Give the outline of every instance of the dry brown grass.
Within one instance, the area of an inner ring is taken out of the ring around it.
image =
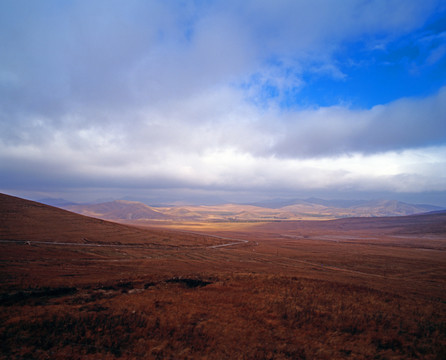
[[[68,220],[65,213],[51,213],[52,209],[20,202],[12,205],[19,217],[15,225],[10,216],[1,214],[3,239],[32,241],[30,245],[20,242],[0,243],[0,359],[368,359],[446,359],[446,300],[445,285],[446,271],[444,218],[417,221],[412,218],[409,225],[403,225],[404,219],[361,224],[356,220],[324,223],[277,223],[207,229],[211,234],[250,242],[228,247],[209,249],[208,245],[230,241],[209,236],[161,229],[157,231],[106,223],[104,229],[114,229],[102,237],[100,227],[105,223],[74,215]],[[37,243],[50,234],[63,231],[64,226],[69,231],[73,243],[78,235],[123,246],[98,247]],[[28,206],[24,214],[18,208]]]
[[[2,355],[6,358],[104,358],[193,359],[197,358],[220,359],[364,359],[405,358],[440,359],[445,357],[444,346],[445,324],[439,319],[444,318],[444,309],[428,302],[420,303],[416,300],[359,286],[343,285],[333,282],[310,280],[280,275],[239,275],[207,278],[209,285],[190,288],[182,283],[165,281],[150,281],[146,289],[140,284],[115,285],[104,288],[82,288],[68,295],[57,295],[57,290],[38,291],[39,295],[29,296],[14,305],[2,303],[5,311],[2,318]]]

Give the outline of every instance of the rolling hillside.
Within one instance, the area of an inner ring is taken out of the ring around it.
[[[142,203],[138,202],[121,200],[91,205],[71,205],[66,207],[70,210],[84,215],[114,220],[121,219],[131,220],[146,219],[166,219],[170,217]]]
[[[184,245],[195,246],[199,244],[219,244],[215,239],[209,239],[204,236],[192,235],[184,233],[164,230],[148,230],[119,224],[85,216],[54,207],[0,193],[0,240],[29,241],[69,243],[120,244],[143,244],[147,246],[173,246]],[[115,207],[118,214],[124,214],[118,211],[120,207]]]
[[[327,201],[319,199],[310,199],[306,200],[296,200],[292,203],[286,202],[284,206],[276,207],[278,203],[270,203],[271,207],[256,205],[230,204],[207,206],[186,206],[152,207],[139,202],[119,200],[105,203],[86,205],[68,205],[63,208],[85,215],[109,220],[122,221],[168,220],[181,221],[227,221],[231,222],[301,220],[325,220],[349,217],[371,217],[412,215],[442,209],[438,207],[427,205],[416,205],[390,200],[368,201]]]
[[[38,203],[0,194],[0,332],[2,340],[0,359],[238,359],[435,359],[444,358],[446,339],[444,328],[446,313],[444,286],[446,277],[445,256],[446,213],[409,216],[347,218],[328,221],[278,221],[235,224],[231,231],[224,230],[228,223],[213,222],[214,231],[204,233],[136,228],[87,217]],[[211,210],[214,216],[228,216],[237,210],[244,216],[257,211],[256,207],[227,205],[223,207],[195,207],[196,217]]]

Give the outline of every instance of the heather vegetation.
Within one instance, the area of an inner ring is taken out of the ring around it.
[[[105,288],[81,288],[60,296],[60,289],[49,289],[37,304],[32,296],[12,307],[2,302],[2,322],[1,333],[3,358],[65,359],[70,358],[103,358],[194,359],[198,358],[221,359],[339,359],[343,358],[362,359],[386,359],[397,358],[442,359],[446,356],[444,345],[446,326],[443,321],[445,306],[428,301],[424,302],[365,287],[279,275],[238,274],[214,276],[206,279],[190,278],[183,280],[176,278],[153,282],[148,287],[141,283],[116,284]],[[43,294],[42,289],[33,292]]]
[[[223,223],[205,227],[206,234],[199,234],[200,223],[193,232],[137,228],[109,223],[9,199],[8,206],[0,207],[0,359],[446,359],[446,300],[444,289],[446,274],[445,244],[446,215],[362,220],[357,218],[326,222],[290,222],[240,225],[225,227]],[[63,234],[64,229],[68,231],[66,242],[50,236]]]

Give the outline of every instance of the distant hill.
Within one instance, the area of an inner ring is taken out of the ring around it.
[[[297,205],[309,204],[318,205],[322,205],[328,207],[342,208],[346,208],[357,205],[363,204],[368,201],[360,200],[347,200],[343,199],[331,200],[326,200],[318,198],[309,198],[305,199],[275,199],[258,202],[249,204],[251,205],[268,208],[279,209],[286,206]]]
[[[377,200],[375,201],[369,201],[349,208],[356,212],[358,216],[400,216],[418,214],[441,209],[442,208],[430,205],[418,205],[410,204],[393,200]]]
[[[379,207],[383,208],[385,207],[394,208],[398,207],[402,210],[405,206],[407,212],[416,211],[422,211],[420,212],[441,210],[445,209],[437,206],[421,204],[414,205],[394,200],[348,200],[342,199],[326,200],[318,198],[309,198],[305,199],[274,199],[261,202],[250,203],[250,205],[268,208],[277,209],[289,206],[302,205],[321,205],[330,208],[348,209],[361,208],[374,208]]]
[[[45,198],[37,200],[37,202],[52,206],[61,207],[67,206],[76,205],[77,203],[66,200],[62,198]]]
[[[149,206],[139,202],[122,200],[117,200],[115,201],[89,205],[75,205],[65,206],[63,207],[83,215],[102,218],[112,220],[127,220],[150,219],[167,219],[171,216],[166,215],[155,209]]]
[[[111,245],[122,244],[141,244],[147,247],[160,248],[176,246],[195,246],[199,244],[207,244],[214,245],[222,242],[213,238],[209,238],[195,234],[190,235],[184,232],[178,232],[167,230],[144,229],[81,215],[59,208],[28,200],[0,193],[0,241],[11,241],[27,243],[42,242],[89,244]]]
[[[437,210],[426,212],[425,215],[434,214],[446,214],[446,209],[442,210]]]
[[[147,241],[150,237],[148,231],[144,231],[126,226],[80,215],[55,207],[32,201],[26,200],[12,196],[0,194],[0,239],[9,240],[43,241],[48,242],[63,242],[74,243],[97,242],[97,243],[108,242],[117,238],[124,242]]]
[[[414,205],[392,200],[363,201],[341,200],[325,200],[313,198],[304,200],[291,200],[280,202],[274,199],[267,208],[266,203],[255,205],[230,204],[207,206],[180,206],[152,207],[139,202],[120,200],[98,204],[86,205],[76,205],[64,206],[64,208],[84,215],[110,220],[123,221],[166,220],[189,221],[268,221],[317,219],[324,220],[351,217],[403,216],[441,210],[441,208],[429,205]]]

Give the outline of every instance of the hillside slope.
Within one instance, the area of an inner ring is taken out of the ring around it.
[[[196,245],[201,243],[216,242],[203,236],[186,234],[186,233],[163,230],[147,230],[97,219],[77,214],[61,209],[35,202],[3,194],[0,194],[0,240],[40,241],[49,242],[78,243],[137,244],[170,246],[187,245]]]
[[[63,206],[65,209],[85,215],[108,220],[131,221],[160,220],[189,221],[227,221],[231,222],[293,220],[327,220],[348,217],[364,217],[401,216],[417,214],[442,209],[438,207],[426,205],[414,205],[392,200],[366,201],[326,201],[318,199],[310,199],[306,200],[298,200],[281,207],[273,207],[237,204],[226,204],[210,206],[187,206],[151,207],[140,202],[119,200],[97,204]]]
[[[88,206],[82,205],[70,205],[68,208],[72,211],[88,216],[97,217],[112,220],[124,219],[128,220],[149,219],[168,219],[170,217],[140,202],[121,200],[116,201],[89,205]]]

